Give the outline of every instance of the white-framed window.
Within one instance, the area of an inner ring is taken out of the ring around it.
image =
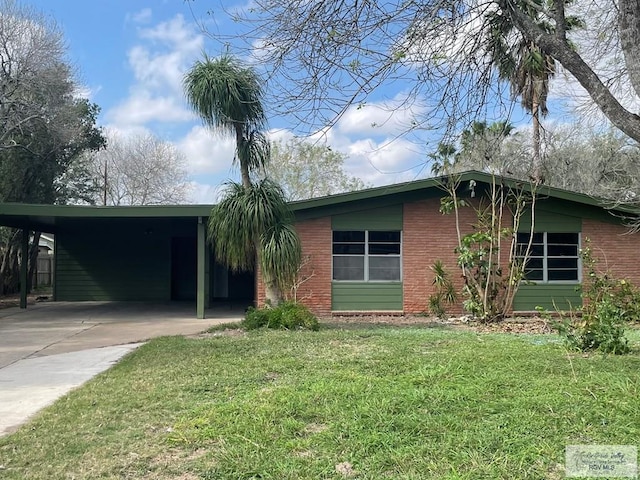
[[[333,281],[339,281],[392,282],[401,282],[401,231],[372,231],[352,230],[350,231],[333,231],[332,257],[333,261]]]
[[[534,233],[528,259],[525,266],[525,280],[544,283],[577,283],[581,280],[580,237],[580,233],[557,233],[546,232],[542,233]],[[530,237],[530,233],[517,233],[518,257],[523,258]]]

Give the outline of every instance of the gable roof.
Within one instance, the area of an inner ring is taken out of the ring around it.
[[[0,205],[0,225],[50,232],[54,232],[60,223],[70,219],[87,219],[110,218],[114,219],[157,218],[188,218],[207,217],[213,205],[160,205],[138,206],[93,206],[71,205],[46,205],[6,203]],[[314,218],[344,211],[355,211],[385,205],[397,204],[416,199],[439,197],[443,195],[442,187],[448,176],[440,176],[419,180],[365,189],[357,191],[298,201],[290,202],[290,206],[297,219]],[[620,216],[637,215],[637,210],[626,206],[615,206],[602,199],[579,193],[543,185],[536,191],[542,196],[604,211],[608,210]],[[480,184],[489,185],[495,181],[508,187],[521,188],[531,191],[531,184],[517,179],[472,170],[460,173],[458,177],[462,188],[468,188],[470,180]]]
[[[390,197],[397,197],[399,201],[426,196],[440,197],[444,195],[443,187],[449,177],[446,175],[367,189],[311,199],[291,202],[291,208],[298,215],[302,213],[344,205],[349,203],[367,205],[375,204],[379,200],[386,199],[388,204]],[[538,197],[555,199],[612,212],[619,216],[638,216],[638,209],[624,205],[614,205],[611,201],[576,192],[550,186],[542,185],[537,188]],[[473,170],[469,170],[456,175],[460,183],[460,188],[469,188],[469,182],[473,181],[477,184],[489,185],[496,182],[507,187],[518,188],[531,192],[533,187],[531,183],[514,178],[506,177]],[[431,195],[424,194],[430,191]]]

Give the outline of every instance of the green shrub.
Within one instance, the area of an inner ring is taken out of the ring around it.
[[[596,262],[592,255],[587,239],[587,247],[581,251],[581,257],[588,272],[583,285],[582,292],[583,306],[570,314],[569,318],[561,314],[560,321],[554,322],[554,327],[565,340],[566,344],[572,349],[580,351],[597,351],[614,354],[624,354],[630,351],[628,341],[625,336],[625,325],[632,321],[637,322],[640,315],[640,293],[637,288],[627,281],[613,278],[608,274],[597,271]]]
[[[436,292],[429,297],[429,309],[431,313],[435,315],[440,319],[446,319],[448,315],[446,307],[457,303],[458,297],[455,287],[444,265],[441,260],[436,260],[433,266],[430,267],[434,275],[434,279],[432,283]]]
[[[248,330],[261,328],[286,329],[290,330],[299,329],[318,330],[319,326],[317,318],[304,305],[290,301],[286,301],[275,307],[255,308],[250,306],[241,325]]]
[[[624,313],[612,298],[605,298],[598,302],[592,314],[584,316],[580,319],[572,319],[562,318],[561,321],[555,323],[555,327],[559,334],[564,337],[569,348],[582,352],[591,351],[599,351],[603,353],[624,354],[630,351],[624,328],[625,320]]]

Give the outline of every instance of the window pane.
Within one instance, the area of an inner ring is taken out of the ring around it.
[[[364,243],[365,239],[365,231],[333,231],[333,242],[360,242]]]
[[[549,244],[548,247],[547,253],[549,257],[557,256],[561,256],[578,257],[578,249],[577,245],[553,245]]]
[[[578,241],[579,233],[547,233],[547,244],[554,244],[577,245]]]
[[[549,258],[547,263],[548,269],[573,269],[577,270],[578,266],[578,258]]]
[[[364,256],[333,256],[333,280],[364,280]]]
[[[543,270],[528,270],[526,271],[525,272],[525,278],[526,280],[537,281],[542,281],[544,277],[543,276]]]
[[[543,267],[543,258],[529,258],[527,262],[526,267],[528,269],[542,269]]]
[[[544,246],[540,244],[532,244],[529,251],[529,256],[544,256]],[[517,244],[517,256],[524,256],[527,248],[527,244]]]
[[[369,242],[389,242],[387,243],[396,242],[400,242],[400,231],[369,231]]]
[[[369,232],[369,241],[375,243],[379,242],[386,243],[393,243],[400,242],[400,232]]]
[[[548,270],[548,280],[550,281],[554,280],[577,281],[578,279],[578,271],[573,269],[569,270]]]
[[[524,233],[518,233],[517,236],[517,242],[519,243],[528,244],[530,238],[530,234],[528,232]],[[544,234],[542,233],[534,233],[533,235],[533,239],[532,243],[536,243],[540,244],[544,242]]]
[[[364,244],[360,244],[356,243],[352,244],[346,243],[348,244],[342,243],[334,243],[333,248],[333,254],[343,254],[360,255],[364,255],[365,251],[365,247]]]
[[[399,255],[400,253],[400,243],[390,244],[385,244],[381,243],[379,244],[369,244],[369,254],[382,255],[390,255],[388,254]]]
[[[379,281],[383,280],[392,281],[400,281],[400,257],[373,257],[369,257],[369,280]]]

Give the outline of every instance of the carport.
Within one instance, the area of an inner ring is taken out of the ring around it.
[[[36,231],[53,234],[55,238],[53,301],[91,301],[194,302],[197,318],[204,318],[206,309],[214,301],[238,304],[252,302],[255,296],[255,274],[234,274],[215,262],[206,241],[206,225],[211,205],[141,206],[93,206],[0,204],[0,225],[22,229],[22,258],[27,258],[29,232]],[[26,262],[21,263],[21,308],[26,308],[27,294],[25,288],[28,271]]]

